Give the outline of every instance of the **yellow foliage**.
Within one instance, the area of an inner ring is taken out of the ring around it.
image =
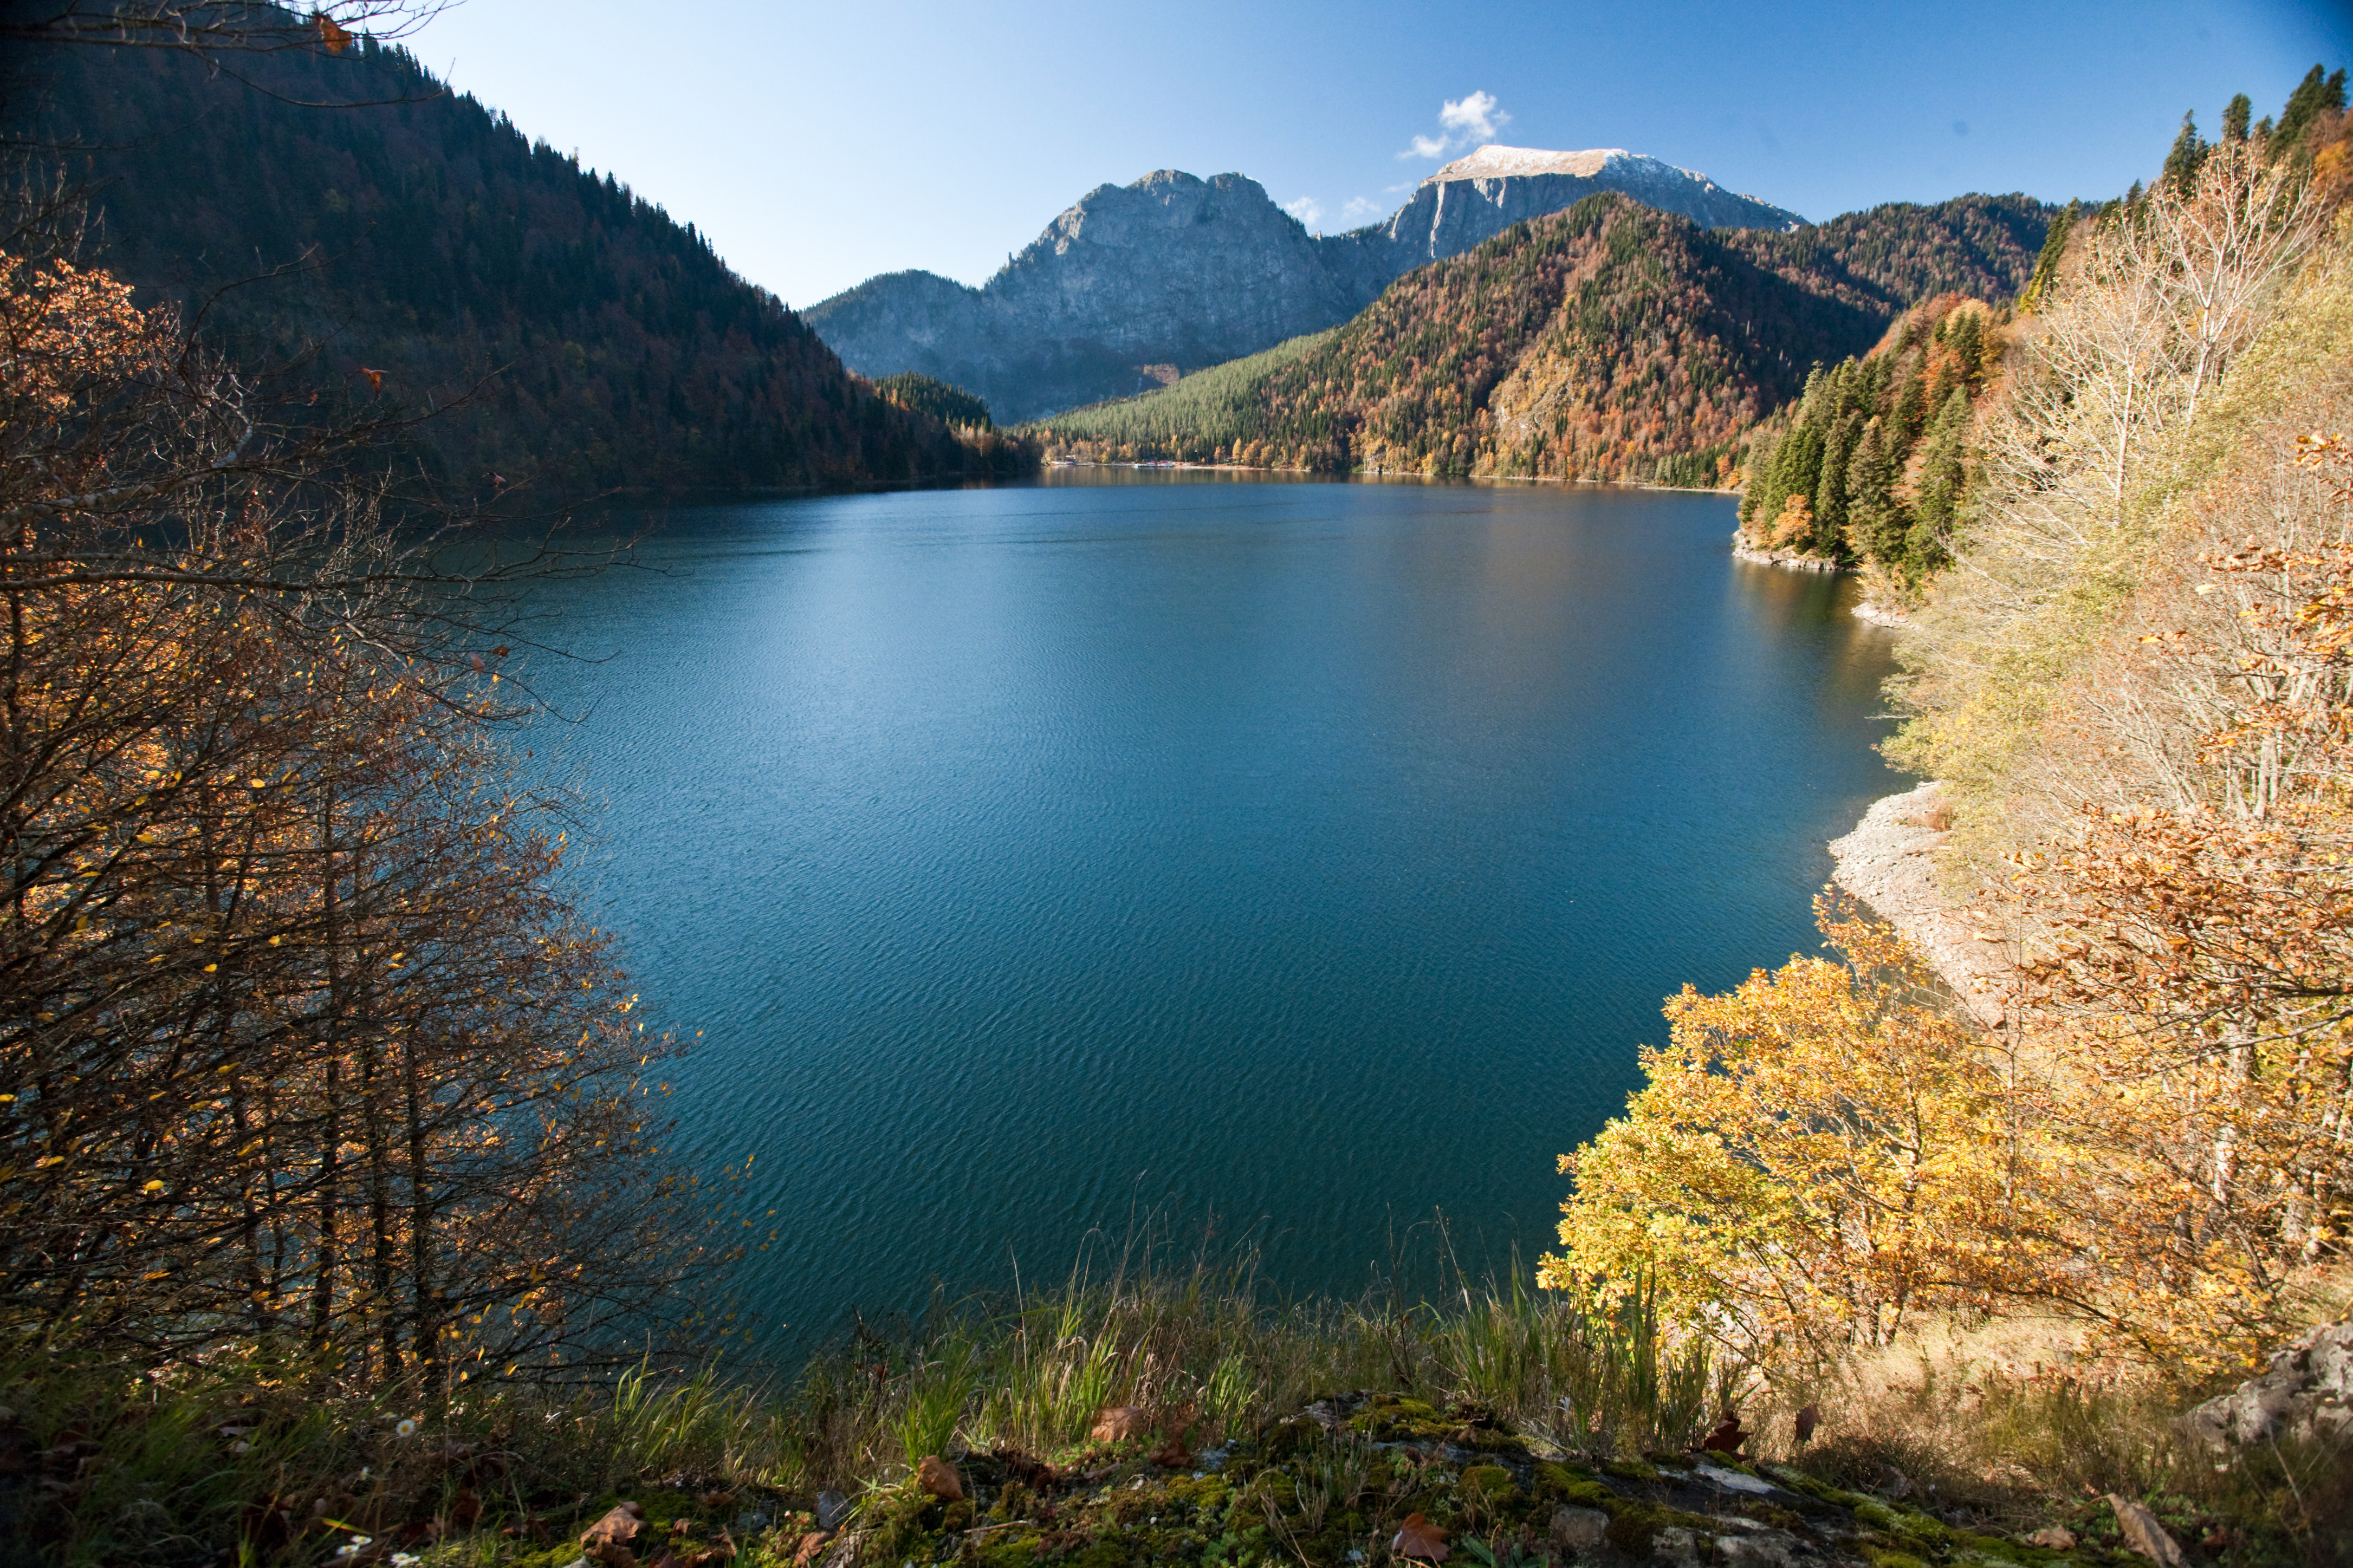
[[[1594,1141],[1560,1163],[1577,1183],[1558,1229],[1565,1252],[1543,1260],[1546,1284],[1653,1279],[1667,1310],[1755,1356],[1794,1345],[1819,1355],[1852,1342],[1883,1343],[1915,1312],[2025,1286],[2009,1199],[2018,1156],[2003,1114],[2009,1086],[1976,1029],[1933,999],[1926,965],[1892,933],[1824,900],[1817,912],[1839,960],[1799,957],[1720,997],[1687,989],[1667,1004],[1671,1046],[1642,1053],[1648,1084]]]

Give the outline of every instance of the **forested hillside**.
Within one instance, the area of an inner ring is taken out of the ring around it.
[[[1943,295],[1908,312],[1870,354],[1812,374],[1798,404],[1752,437],[1740,516],[1742,540],[1749,549],[1871,565],[1888,577],[1896,595],[1950,561],[1947,545],[1966,480],[1966,442],[1976,400],[1996,377],[2007,342],[2010,313],[1957,295]]]
[[[1671,1046],[1644,1055],[1648,1088],[1562,1167],[1575,1177],[1552,1280],[1657,1279],[1684,1319],[1765,1357],[1887,1345],[1921,1324],[2022,1321],[2163,1380],[2246,1365],[2300,1326],[2344,1312],[2353,1171],[2346,1133],[2353,1061],[2353,133],[2342,74],[2312,70],[2275,124],[2235,100],[2212,145],[2188,121],[2156,181],[2075,219],[2047,246],[2023,310],[1940,299],[1908,316],[1875,353],[1818,374],[1751,486],[1746,520],[1765,542],[1875,565],[1909,595],[1891,760],[1936,782],[1917,820],[1954,924],[1991,950],[2001,992],[1989,1030],[1948,1005],[1917,955],[1857,910],[1824,904],[1832,958],[1800,957],[1723,995],[1670,999]],[[2273,1517],[2343,1516],[2344,1483],[2322,1505],[2274,1480]],[[2167,1486],[2205,1486],[2202,1451],[2170,1471]]]
[[[448,94],[406,51],[361,40],[339,56],[315,50],[249,57],[236,73],[209,73],[195,57],[158,49],[25,49],[10,65],[40,90],[10,99],[38,119],[37,135],[76,149],[70,163],[92,192],[95,221],[83,258],[138,285],[142,301],[180,302],[247,369],[289,366],[297,384],[369,385],[387,406],[419,412],[458,404],[417,430],[409,455],[459,487],[530,482],[568,495],[618,486],[784,486],[909,479],[1009,468],[1019,454],[998,438],[960,443],[941,420],[887,401],[851,375],[792,310],[731,271],[696,231],[466,97]]]
[[[1774,408],[1800,393],[1810,367],[1863,352],[1912,301],[1961,289],[2006,298],[2028,280],[2052,211],[2024,197],[1968,197],[1936,207],[1886,206],[1799,234],[1708,230],[1617,195],[1602,195],[1506,231],[1471,253],[1410,272],[1342,329],[1221,371],[1215,396],[1184,383],[1145,396],[1060,416],[1040,427],[1050,446],[1092,458],[1168,458],[1311,468],[1719,484],[1734,473],[1737,440]]]

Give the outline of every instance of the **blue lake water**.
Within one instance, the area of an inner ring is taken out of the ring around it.
[[[735,1283],[796,1341],[925,1301],[935,1279],[958,1291],[1064,1273],[1091,1229],[1122,1234],[1140,1212],[1256,1239],[1279,1289],[1355,1292],[1405,1230],[1440,1210],[1472,1267],[1545,1249],[1563,1186],[1554,1158],[1595,1131],[1638,1080],[1636,1046],[1663,1039],[1661,998],[1686,982],[1718,989],[1817,943],[1809,902],[1831,869],[1823,845],[1900,781],[1873,753],[1891,639],[1851,616],[1852,584],[1735,563],[1724,497],[1581,488],[1255,481],[1115,471],[1001,489],[839,497],[674,510],[651,521],[637,569],[560,588],[554,637],[598,664],[536,666],[544,685],[587,717],[553,739],[606,808],[589,890],[659,1020],[703,1037],[674,1076],[686,1152],[707,1167],[757,1157],[741,1198],[783,1228]]]

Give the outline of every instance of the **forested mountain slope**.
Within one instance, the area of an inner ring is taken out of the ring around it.
[[[617,486],[797,486],[958,475],[1010,458],[1002,443],[961,444],[941,421],[874,395],[781,301],[732,272],[700,235],[607,177],[600,179],[469,97],[448,94],[406,51],[363,41],[340,58],[309,50],[252,58],[242,67],[262,91],[172,50],[67,48],[12,60],[41,90],[13,98],[91,187],[96,222],[83,258],[138,284],[142,300],[178,300],[248,368],[309,359],[296,376],[342,385],[377,371],[385,402],[420,410],[472,395],[419,429],[413,457],[464,487],[500,479],[571,495]]]
[[[1371,302],[1397,277],[1430,260],[1462,254],[1516,222],[1557,212],[1591,195],[1615,191],[1709,226],[1799,230],[1799,216],[1722,189],[1703,175],[1619,149],[1563,153],[1488,146],[1437,170],[1388,220],[1335,236],[1314,235],[1246,176],[1157,170],[1127,185],[1103,184],[1080,199],[978,289],[921,270],[881,275],[808,309],[808,320],[853,368],[878,378],[911,369],[963,385],[986,397],[1000,419],[1025,420],[1128,393],[1341,323]]]
[[[1205,398],[1186,384],[1042,422],[1048,440],[1079,454],[1461,475],[1495,474],[1715,484],[1730,477],[1737,437],[1802,387],[1811,366],[1865,351],[1918,294],[1975,287],[2007,296],[2027,280],[2050,220],[2047,207],[2023,197],[1968,197],[1935,207],[1888,206],[1799,233],[1709,229],[1615,194],[1509,229],[1469,253],[1407,274],[1347,325],[1302,353],[1268,356],[1241,385]]]

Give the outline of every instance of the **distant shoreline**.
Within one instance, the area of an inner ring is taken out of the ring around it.
[[[1411,479],[1428,480],[1447,478],[1416,471],[1359,468],[1337,471],[1295,467],[1188,462],[1173,460],[1098,461],[1062,460],[1041,463],[1039,473],[1050,473],[1058,469],[1109,469],[1319,475],[1335,479]],[[1474,474],[1462,477],[1461,482],[1585,485],[1683,494],[1737,496],[1741,491],[1733,488],[1674,486],[1641,481],[1598,479],[1556,476]]]

